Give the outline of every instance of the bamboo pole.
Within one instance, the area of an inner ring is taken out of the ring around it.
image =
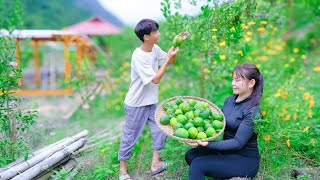
[[[22,173],[18,175],[11,179],[14,180],[27,179],[31,179],[35,177],[42,172],[45,171],[53,166],[57,163],[70,155],[82,147],[83,147],[86,142],[86,139],[82,138],[77,141],[73,143],[67,147],[62,150],[55,153],[48,158],[39,163]]]
[[[45,159],[49,157],[54,153],[58,151],[59,151],[67,146],[68,146],[81,138],[82,138],[88,135],[88,131],[86,130],[83,131],[69,138],[61,144],[58,145],[51,148],[47,151],[42,152],[35,156],[9,169],[1,173],[0,174],[0,179],[9,179],[21,173],[37,164]]]
[[[41,153],[42,152],[43,152],[61,143],[67,139],[70,137],[66,138],[65,138],[54,143],[49,145],[34,152],[29,155],[28,154],[28,159],[29,159],[34,156]],[[9,164],[2,168],[0,168],[0,173],[10,168],[19,164],[24,161],[24,158],[21,158]]]

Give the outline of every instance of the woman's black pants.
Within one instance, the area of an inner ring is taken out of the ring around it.
[[[223,154],[218,151],[213,150],[198,146],[198,147],[190,149],[185,155],[185,159],[187,163],[190,167],[189,168],[189,180],[204,180],[206,176],[222,179],[236,177],[254,177],[257,173],[259,168],[260,158],[256,157],[250,157],[237,154],[229,154],[223,153]]]

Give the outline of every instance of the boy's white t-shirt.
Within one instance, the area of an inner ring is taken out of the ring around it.
[[[128,91],[126,95],[124,103],[132,107],[139,107],[153,104],[158,103],[158,84],[154,84],[152,81],[154,78],[160,66],[162,66],[167,57],[167,53],[162,50],[159,46],[155,44],[151,52],[146,52],[139,48],[136,48],[132,55],[131,64],[131,83]]]

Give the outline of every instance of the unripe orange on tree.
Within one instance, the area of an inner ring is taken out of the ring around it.
[[[185,40],[180,36],[176,38],[173,44],[174,47],[177,47]]]

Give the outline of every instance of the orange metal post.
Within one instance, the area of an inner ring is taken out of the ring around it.
[[[65,66],[65,82],[68,83],[70,82],[70,76],[71,68],[69,60],[69,53],[68,49],[69,45],[68,39],[65,38],[64,41],[64,50]]]
[[[81,66],[82,52],[82,47],[81,42],[77,42],[77,49],[76,53],[77,53],[76,59],[77,69],[77,78],[80,79],[81,77],[80,71],[81,69],[80,70]]]
[[[39,54],[38,50],[39,42],[36,40],[32,41],[34,42],[34,60],[35,76],[35,83],[38,85],[40,85],[41,78],[40,75],[40,69]]]
[[[20,45],[18,37],[16,40],[16,60],[18,65],[17,68],[19,68],[21,64],[20,53]],[[22,88],[22,77],[18,79],[18,84],[19,88]]]

